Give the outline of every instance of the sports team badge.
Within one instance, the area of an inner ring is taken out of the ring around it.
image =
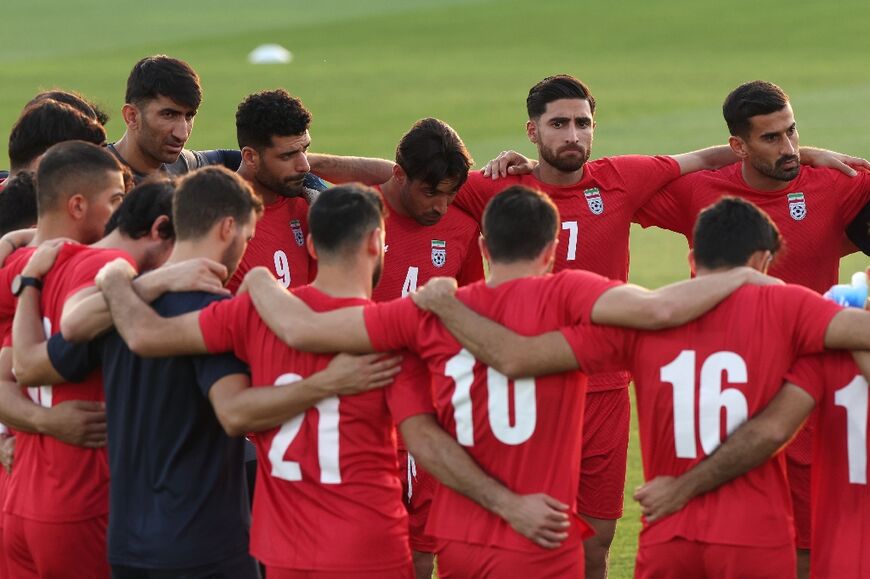
[[[598,188],[585,189],[583,192],[590,210],[593,214],[598,215],[602,214],[604,210],[604,206],[603,199]]]
[[[444,266],[446,262],[446,242],[439,240],[431,240],[431,257],[432,263],[435,267],[440,268]]]
[[[304,236],[301,225],[300,221],[295,219],[290,221],[290,226],[294,236],[295,241],[298,246],[302,247],[305,243]]]
[[[800,192],[788,194],[788,200],[790,215],[794,220],[802,220],[807,216],[807,211],[804,194]]]

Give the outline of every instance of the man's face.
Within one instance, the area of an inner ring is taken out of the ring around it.
[[[272,136],[272,145],[259,152],[259,163],[255,178],[265,188],[282,197],[297,197],[302,195],[304,191],[303,183],[305,176],[310,170],[306,153],[311,141],[307,129],[302,135],[288,136]]]
[[[228,279],[230,279],[236,270],[243,256],[247,246],[254,234],[258,217],[256,212],[252,211],[246,224],[237,224],[235,228],[235,234],[229,245],[227,246],[221,259],[221,263],[227,267],[228,273]]]
[[[771,114],[754,116],[750,120],[750,130],[747,138],[742,138],[747,155],[746,159],[755,170],[769,178],[781,181],[791,181],[798,176],[800,169],[799,146],[799,137],[791,105],[787,104],[784,108]]]
[[[159,96],[148,101],[138,108],[139,112],[139,125],[135,133],[135,140],[140,149],[146,154],[162,163],[171,164],[177,160],[192,131],[196,110],[177,103],[168,97]]]
[[[561,172],[570,173],[577,171],[583,166],[590,156],[593,137],[594,125],[589,101],[582,99],[560,99],[548,103],[544,112],[539,118],[529,121],[527,129],[530,140],[536,143],[540,159]]]
[[[446,213],[449,206],[453,201],[458,191],[458,179],[446,179],[441,181],[435,187],[420,180],[411,180],[406,177],[400,192],[400,201],[406,213],[421,225],[430,226],[437,224]]]
[[[111,216],[123,201],[125,194],[124,174],[120,171],[108,171],[103,179],[94,180],[95,191],[87,196],[87,207],[82,224],[82,243],[94,243],[102,238],[108,221]]]

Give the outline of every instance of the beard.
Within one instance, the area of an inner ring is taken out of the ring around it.
[[[788,182],[793,180],[798,176],[800,169],[800,161],[799,154],[794,155],[788,155],[780,157],[773,165],[769,165],[756,160],[751,161],[752,166],[758,171],[765,176],[776,180]],[[785,164],[794,160],[797,163],[795,167],[790,169],[782,168]]]
[[[566,173],[572,173],[580,170],[589,158],[591,150],[578,145],[567,145],[555,150],[551,148],[541,145],[540,150],[540,157],[551,166],[560,171]],[[564,157],[560,154],[567,151],[577,151],[580,156],[568,157]]]
[[[290,198],[303,196],[305,192],[304,182],[305,174],[298,174],[282,179],[277,178],[271,173],[262,169],[255,175],[255,179],[265,188],[279,196]]]
[[[224,284],[232,278],[242,259],[246,245],[240,236],[236,236],[228,247],[224,251],[219,262],[227,267],[227,277],[224,281]]]

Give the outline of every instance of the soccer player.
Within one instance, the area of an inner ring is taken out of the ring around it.
[[[483,263],[478,244],[479,230],[476,221],[460,210],[449,208],[466,179],[473,162],[458,134],[447,124],[433,117],[417,121],[402,138],[397,148],[392,178],[378,187],[383,194],[387,206],[385,251],[383,273],[371,296],[374,301],[382,302],[406,296],[436,275],[455,277],[461,286],[483,278]],[[406,506],[409,512],[410,536],[417,579],[429,579],[433,571],[433,555],[437,545],[435,539],[425,534],[425,526],[436,482],[408,453],[400,436],[399,441],[399,466]]]
[[[369,307],[364,318],[361,310],[314,315],[260,272],[249,283],[255,303],[261,307],[267,323],[291,346],[326,351],[333,349],[359,351],[398,347],[400,342],[423,355],[436,379],[435,398],[441,424],[461,441],[485,470],[518,492],[541,491],[568,505],[575,505],[579,471],[582,408],[585,392],[581,377],[575,374],[554,378],[556,384],[567,383],[568,387],[534,389],[533,383],[523,383],[523,399],[508,403],[505,378],[482,367],[472,373],[476,362],[434,319],[422,318],[412,303],[403,300]],[[659,327],[685,322],[710,308],[744,281],[748,271],[732,271],[729,277],[686,282],[651,293],[635,286],[621,285],[586,272],[572,271],[542,277],[555,257],[558,213],[547,197],[523,187],[512,187],[493,199],[485,215],[483,251],[490,261],[492,276],[487,284],[478,283],[459,291],[464,298],[526,333],[556,323],[560,318]],[[439,550],[439,572],[461,569],[472,576],[491,564],[500,569],[493,577],[541,573],[537,566],[546,562],[550,574],[583,572],[581,539],[587,526],[575,518],[567,542],[556,552],[547,554],[462,498],[439,487],[426,531],[454,546]],[[478,427],[486,422],[482,388],[498,394],[491,427]],[[511,407],[529,409],[521,427],[505,413]],[[483,433],[472,437],[466,425],[470,404],[477,408],[474,431]],[[474,551],[475,566],[456,562]],[[705,287],[685,285],[704,280]],[[530,409],[540,406],[541,419]],[[412,454],[415,446],[405,437]],[[483,384],[488,373],[490,386]]]
[[[866,347],[870,338],[870,313],[842,310],[804,287],[788,286],[769,288],[743,288],[706,315],[677,329],[642,332],[582,326],[533,338],[519,336],[487,321],[452,298],[435,308],[443,321],[472,353],[508,376],[517,377],[581,368],[591,370],[615,366],[628,368],[635,377],[645,477],[680,474],[716,449],[722,436],[759,411],[777,392],[785,374],[797,356],[821,351],[825,347]],[[781,459],[750,473],[747,477],[689,504],[681,514],[643,527],[637,566],[639,576],[680,577],[794,576],[795,564],[791,507]],[[776,227],[757,208],[740,199],[726,199],[701,213],[695,231],[693,255],[699,278],[738,266],[766,268],[780,241]],[[753,321],[750,332],[744,328],[747,319]]]
[[[174,351],[195,352],[232,350],[251,364],[252,378],[254,389],[239,385],[215,385],[210,396],[221,422],[233,432],[259,431],[254,437],[260,455],[251,546],[252,553],[267,564],[268,577],[412,577],[407,518],[400,501],[392,421],[399,422],[405,432],[408,422],[429,441],[422,454],[435,457],[436,466],[451,476],[454,485],[500,513],[529,536],[557,536],[568,517],[548,506],[543,496],[517,497],[480,472],[456,443],[426,415],[432,404],[424,369],[412,356],[405,359],[405,380],[355,396],[330,396],[312,382],[330,358],[287,349],[257,315],[249,295],[211,306],[197,314],[163,320],[147,310],[131,291],[124,270],[114,267],[101,274],[103,291],[109,301],[118,329],[133,348],[152,356]],[[309,247],[321,263],[315,283],[294,292],[318,311],[367,303],[382,266],[384,204],[376,191],[352,185],[327,190],[311,208]],[[372,387],[386,384],[395,372],[391,359],[373,364]],[[555,524],[556,531],[544,531]]]

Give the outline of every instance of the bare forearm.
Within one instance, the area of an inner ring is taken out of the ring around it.
[[[237,436],[252,432],[260,432],[278,426],[303,413],[328,396],[319,386],[321,379],[316,373],[307,379],[281,386],[247,388],[217,406],[216,413],[229,436]]]
[[[685,174],[696,171],[703,170],[714,170],[733,163],[738,160],[732,149],[726,145],[714,146],[684,154],[674,156],[680,165],[681,173]]]
[[[13,366],[15,370],[15,376],[18,382],[25,385],[58,383],[62,380],[51,364],[47,354],[46,337],[41,318],[39,299],[39,291],[28,287],[19,298],[13,325]]]
[[[35,404],[24,395],[19,384],[11,381],[0,381],[0,422],[16,430],[31,433],[40,433],[42,429],[42,420],[47,410]]]
[[[355,181],[370,185],[376,185],[384,183],[391,178],[394,162],[383,159],[309,153],[308,158],[312,173],[328,181],[335,183],[341,183]]]
[[[712,274],[666,286],[655,292],[665,295],[669,305],[666,309],[670,312],[670,319],[666,320],[666,328],[684,324],[702,315],[717,305],[745,283],[746,279],[742,269],[734,269],[727,272]]]
[[[97,291],[68,308],[65,307],[62,317],[60,330],[67,341],[74,342],[85,342],[90,341],[112,328],[113,322],[107,303],[101,292]]]

